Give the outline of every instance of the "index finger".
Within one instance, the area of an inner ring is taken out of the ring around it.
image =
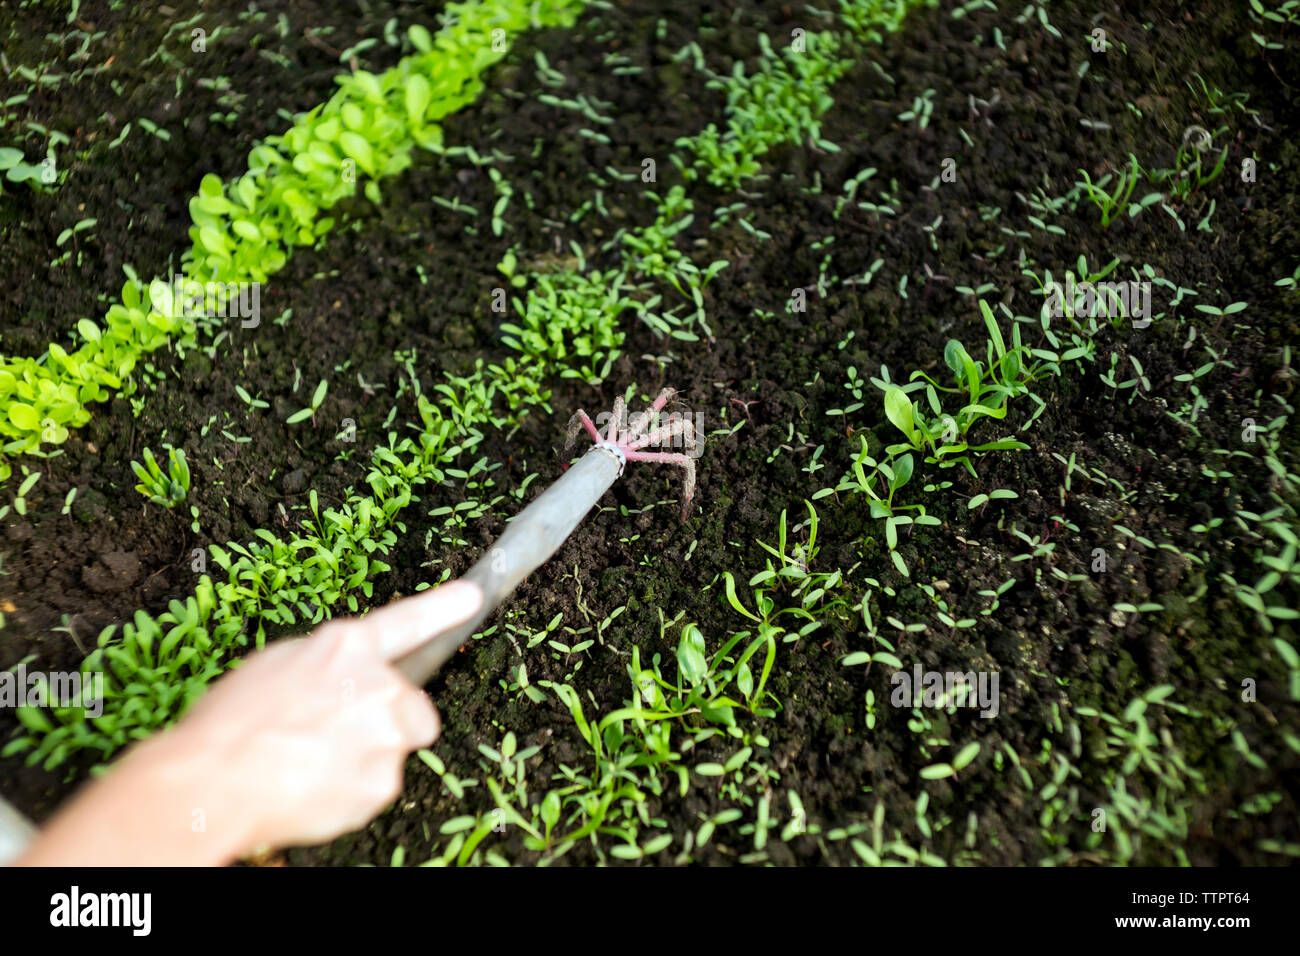
[[[483,593],[477,585],[466,581],[453,581],[426,592],[394,602],[365,616],[357,624],[388,661],[396,660],[438,635],[470,620],[483,604]]]

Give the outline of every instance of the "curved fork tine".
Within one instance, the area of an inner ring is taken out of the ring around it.
[[[689,419],[678,418],[671,421],[666,425],[640,437],[626,446],[626,450],[635,451],[651,445],[662,445],[676,437],[681,437],[683,446],[688,450],[694,450],[696,442],[693,425]]]
[[[627,461],[657,462],[677,465],[683,467],[685,471],[685,476],[683,494],[683,521],[688,515],[696,484],[695,459],[682,454],[672,453],[637,451],[630,451],[626,453]]]
[[[602,439],[597,429],[585,411],[579,409],[571,418],[567,428],[564,449],[565,453],[572,446],[580,429],[585,428],[594,442],[599,443]]]
[[[678,392],[670,387],[664,387],[656,398],[651,407],[656,412],[660,411],[668,402],[674,400]]]
[[[610,442],[619,443],[620,429],[624,427],[627,414],[626,402],[620,394],[615,400],[606,439]]]
[[[627,437],[629,441],[636,439],[644,435],[650,424],[667,403],[673,400],[677,394],[676,390],[670,387],[665,387],[657,396],[652,405],[636,416],[632,421]]]
[[[629,442],[636,440],[644,434],[653,414],[650,409],[646,409],[631,418],[627,434],[624,439]]]
[[[681,494],[681,521],[690,518],[690,502],[695,496],[695,458],[688,458],[683,466],[686,471],[686,480],[682,483]]]
[[[695,460],[688,457],[684,465],[686,474],[684,484],[682,508],[682,520],[685,521],[689,516],[696,483]]]

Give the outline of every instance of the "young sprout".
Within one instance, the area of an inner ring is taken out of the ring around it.
[[[327,380],[321,380],[312,398],[310,407],[302,409],[294,413],[286,420],[286,424],[295,424],[308,418],[312,418],[314,424],[314,416],[323,403],[328,387]]]
[[[1076,184],[1086,193],[1089,200],[1100,209],[1102,228],[1107,228],[1118,215],[1127,208],[1131,218],[1141,207],[1139,203],[1137,209],[1128,207],[1128,202],[1142,173],[1135,156],[1130,154],[1129,169],[1120,172],[1114,191],[1109,193],[1103,188],[1110,181],[1108,176],[1094,184],[1086,171],[1082,169],[1077,170],[1084,178]]]
[[[186,499],[190,485],[190,473],[183,450],[173,448],[168,450],[168,468],[165,474],[150,449],[146,447],[143,453],[145,464],[131,462],[132,469],[141,482],[134,488],[151,501],[170,509]]]

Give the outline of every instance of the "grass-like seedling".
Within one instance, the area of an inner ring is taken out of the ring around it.
[[[1142,173],[1135,155],[1130,154],[1129,167],[1119,173],[1113,190],[1108,192],[1106,188],[1110,180],[1110,175],[1105,176],[1095,184],[1087,172],[1082,169],[1078,170],[1083,179],[1077,183],[1087,197],[1101,211],[1101,225],[1107,229],[1115,219],[1127,209],[1132,216],[1135,212],[1129,205],[1129,200]]]
[[[491,831],[492,818],[504,819],[524,832],[524,844],[548,862],[589,841],[600,859],[637,860],[657,854],[674,842],[671,833],[648,834],[665,826],[645,813],[648,798],[665,796],[670,788],[685,797],[696,780],[716,789],[724,799],[756,808],[757,820],[735,828],[760,850],[777,824],[770,816],[764,781],[779,779],[759,754],[771,742],[751,728],[751,717],[772,718],[781,706],[769,686],[780,644],[800,639],[822,626],[830,609],[847,606],[844,572],[812,570],[817,556],[817,512],[809,505],[803,543],[792,542],[783,512],[775,544],[759,543],[770,556],[766,569],[753,577],[743,599],[733,574],[723,573],[724,600],[747,623],[714,641],[681,613],[670,623],[660,610],[658,646],[676,646],[666,662],[657,652],[646,662],[643,646],[632,646],[628,671],[632,693],[621,707],[595,718],[573,684],[551,680],[528,685],[521,665],[520,688],[539,704],[548,690],[567,708],[586,751],[578,763],[563,762],[551,788],[539,797],[535,783],[525,785],[524,753],[508,733],[497,748],[480,745],[482,780],[463,781],[431,752],[419,755],[454,796],[461,797],[470,785],[490,791],[497,808],[489,814],[457,817],[442,826],[451,843],[430,862],[464,864]],[[715,829],[740,820],[741,812],[713,814],[700,831],[700,841],[709,842]],[[780,831],[782,841],[817,829],[800,821]],[[690,760],[706,742],[716,758]],[[553,631],[563,615],[558,615],[529,645]],[[790,794],[790,805],[803,817],[797,795]],[[681,624],[675,642],[668,634]]]
[[[1212,134],[1202,129],[1193,128],[1189,130],[1176,154],[1174,167],[1170,169],[1152,170],[1150,177],[1153,183],[1167,183],[1170,194],[1175,200],[1183,200],[1203,187],[1216,180],[1222,173],[1226,165],[1229,147],[1224,145],[1213,165],[1207,166],[1207,153],[1212,147],[1213,139],[1227,132],[1227,126],[1215,130]]]
[[[146,447],[143,452],[144,464],[132,461],[131,466],[140,483],[135,486],[136,490],[153,502],[170,509],[186,500],[190,486],[190,472],[183,449],[175,448],[168,449],[167,469],[165,473],[151,450]]]

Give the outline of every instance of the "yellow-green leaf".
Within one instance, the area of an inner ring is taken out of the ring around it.
[[[24,403],[15,403],[10,406],[8,416],[12,424],[22,431],[36,431],[39,427],[40,421],[38,413],[32,406]]]

